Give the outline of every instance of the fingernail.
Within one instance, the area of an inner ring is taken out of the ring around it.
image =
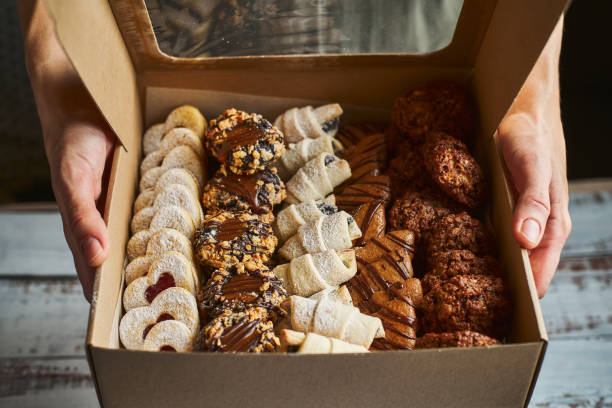
[[[521,228],[521,232],[524,237],[531,243],[536,244],[538,240],[540,233],[540,227],[538,222],[531,218],[527,218],[523,223]]]
[[[84,242],[82,246],[83,250],[88,261],[90,262],[98,256],[102,249],[100,242],[96,239],[92,237],[88,237]]]

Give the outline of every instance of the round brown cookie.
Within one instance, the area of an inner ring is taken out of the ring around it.
[[[205,267],[206,272],[210,272],[214,269],[228,267],[239,263],[243,265],[250,261],[267,263],[271,257],[277,244],[277,239],[273,234],[271,226],[259,220],[256,216],[244,213],[236,214],[225,211],[221,211],[206,218],[201,227],[196,231],[195,246],[199,262]]]
[[[437,82],[422,85],[411,90],[401,97],[396,98],[392,112],[391,125],[415,141],[422,142],[427,132],[432,131],[442,131],[462,140],[467,140],[473,131],[474,123],[474,116],[472,100],[464,88],[451,82]]]
[[[431,230],[427,252],[429,257],[436,253],[457,249],[467,249],[480,256],[495,253],[495,246],[493,237],[482,222],[472,217],[464,211],[458,214],[448,214],[437,221]]]
[[[227,310],[234,312],[240,312],[252,307],[261,307],[267,310],[272,320],[276,320],[285,314],[280,307],[281,303],[286,299],[287,293],[282,285],[282,281],[273,274],[268,267],[260,263],[250,262],[244,270],[240,270],[235,266],[219,269],[213,272],[207,283],[200,291],[197,298],[199,310],[204,321],[214,318]]]
[[[245,112],[230,108],[215,119],[211,120],[206,142],[207,147],[216,158],[222,163],[221,170],[224,174],[232,173],[239,174],[252,174],[259,170],[263,170],[265,166],[277,159],[285,152],[284,137],[280,131],[260,115],[256,114],[249,114]]]
[[[391,230],[401,230],[405,229],[413,231],[417,245],[417,251],[423,237],[425,240],[431,229],[440,218],[451,213],[451,209],[444,207],[442,203],[421,193],[415,192],[407,192],[401,199],[395,200],[389,212],[389,225]]]
[[[510,311],[510,300],[502,279],[498,277],[485,275],[457,275],[445,281],[441,281],[434,285],[424,296],[420,307],[422,316],[420,323],[423,332],[450,332],[466,330],[476,331],[497,338],[502,338],[507,330]]]
[[[267,310],[262,308],[250,308],[242,312],[233,313],[229,309],[211,321],[199,332],[195,339],[194,350],[199,351],[226,352],[256,352],[273,351],[280,346],[280,341],[274,334],[272,322],[267,319]]]
[[[447,280],[456,275],[492,275],[501,276],[501,268],[499,262],[493,257],[489,255],[478,256],[469,250],[450,250],[433,254],[429,259],[429,264],[428,273],[438,276],[443,280]]]
[[[487,190],[485,178],[479,165],[462,142],[446,134],[438,132],[428,134],[423,150],[425,166],[433,181],[447,194],[458,202],[472,209],[479,209],[483,204]]]
[[[232,174],[225,176],[219,171],[205,186],[202,198],[202,205],[209,212],[224,210],[235,213],[246,212],[260,216],[261,221],[272,222],[274,218],[272,212],[273,206],[280,203],[286,196],[285,185],[278,176],[276,168],[261,171],[251,175],[236,175]]]
[[[463,331],[444,333],[428,333],[424,335],[416,340],[416,348],[434,348],[457,347],[480,347],[501,344],[498,340],[482,334],[468,330]]]

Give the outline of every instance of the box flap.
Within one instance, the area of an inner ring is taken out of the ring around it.
[[[108,3],[104,0],[46,0],[46,4],[55,23],[56,34],[68,57],[102,113],[126,149],[137,147],[140,139],[141,125],[140,106],[137,87],[137,79],[128,53]]]

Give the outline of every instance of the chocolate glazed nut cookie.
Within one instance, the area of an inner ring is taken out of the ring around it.
[[[277,239],[273,234],[271,226],[259,220],[256,216],[244,213],[238,214],[222,211],[207,218],[196,232],[195,247],[199,261],[208,273],[215,269],[238,264],[244,265],[249,261],[258,261],[265,263],[269,262],[277,244]]]
[[[223,352],[256,352],[273,351],[280,346],[280,341],[274,334],[272,322],[267,319],[267,311],[262,308],[250,308],[242,312],[233,313],[229,309],[211,321],[199,332],[195,340],[194,349],[198,351]]]
[[[207,283],[200,291],[197,297],[200,314],[205,322],[221,314],[225,311],[240,312],[252,307],[260,307],[267,310],[272,321],[274,321],[285,314],[280,307],[287,295],[286,291],[282,286],[282,281],[271,272],[268,267],[260,263],[248,262],[244,270],[240,270],[235,266],[219,269],[213,272]]]
[[[472,134],[474,123],[474,115],[471,98],[464,88],[451,82],[437,82],[423,85],[409,91],[403,96],[396,98],[392,112],[391,124],[416,142],[421,142],[428,131],[442,131],[464,141]]]
[[[449,214],[441,218],[434,226],[431,231],[427,252],[429,257],[436,253],[457,249],[467,249],[480,256],[485,255],[492,255],[496,252],[493,238],[483,223],[464,212],[457,214]]]
[[[251,175],[236,175],[232,174],[225,176],[219,172],[205,186],[201,204],[209,211],[215,211],[224,210],[235,213],[247,212],[252,214],[259,215],[261,220],[265,222],[272,222],[274,218],[272,212],[273,206],[280,203],[286,196],[285,186],[278,176],[275,168],[261,171]]]
[[[428,333],[424,335],[416,340],[416,348],[433,348],[456,347],[479,347],[495,345],[500,343],[498,340],[482,334],[468,330],[463,331],[446,333]]]
[[[207,147],[216,158],[222,163],[221,170],[223,174],[233,173],[238,174],[252,174],[259,170],[263,170],[265,166],[277,159],[285,152],[284,137],[280,131],[260,115],[256,114],[251,114],[231,108],[215,119],[211,120],[206,142]]]
[[[510,313],[510,303],[507,291],[501,278],[487,275],[458,275],[446,281],[441,281],[432,287],[423,298],[421,305],[421,328],[423,332],[450,332],[468,330],[479,332],[497,338],[501,338],[506,334],[508,318]]]
[[[466,146],[458,140],[444,133],[437,132],[428,134],[423,150],[425,165],[433,181],[447,194],[455,200],[469,208],[475,210],[482,207],[486,195],[487,187],[482,171],[479,165],[469,152]]]

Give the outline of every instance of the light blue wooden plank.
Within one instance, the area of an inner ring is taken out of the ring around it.
[[[575,192],[570,195],[570,213],[573,223],[573,227],[572,232],[564,249],[563,256],[583,255],[597,253],[612,253],[612,191],[606,190],[601,191],[581,192]]]

